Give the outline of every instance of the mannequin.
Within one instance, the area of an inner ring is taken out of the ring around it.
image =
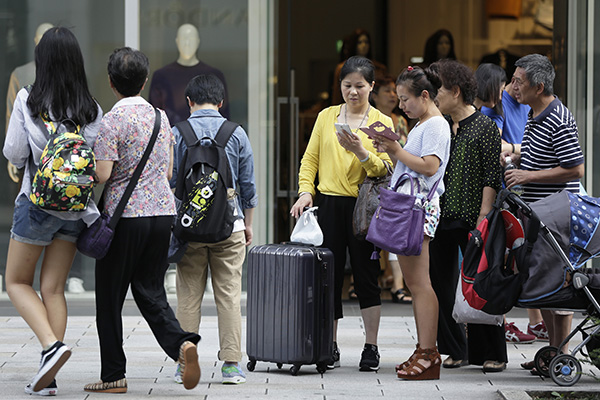
[[[35,65],[34,60],[24,65],[18,67],[14,69],[10,76],[9,84],[7,93],[6,128],[7,130],[14,103],[17,94],[20,89],[27,85],[33,84],[35,80]],[[35,45],[37,45],[44,33],[49,29],[53,27],[53,25],[49,23],[43,23],[38,26],[35,33],[34,40]],[[9,161],[7,166],[9,176],[15,183],[19,182],[18,170]]]
[[[183,24],[178,29],[175,41],[179,52],[179,57],[176,62],[167,65],[155,71],[152,78],[149,95],[149,102],[153,105],[164,110],[168,116],[171,126],[190,117],[189,107],[184,94],[188,82],[194,77],[201,74],[214,74],[222,81],[226,88],[224,105],[219,111],[225,118],[229,118],[229,104],[225,77],[221,71],[204,63],[198,59],[196,54],[200,44],[200,38],[197,28],[190,24]]]

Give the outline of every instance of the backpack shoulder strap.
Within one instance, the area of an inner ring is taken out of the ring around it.
[[[187,147],[190,147],[196,143],[198,139],[188,119],[180,122],[175,125],[181,134]]]
[[[230,121],[226,119],[219,129],[215,137],[214,141],[224,149],[225,149],[226,145],[233,133],[237,128],[239,124]],[[226,168],[223,172],[225,176],[224,175],[224,180],[227,188],[233,187],[233,182],[232,175],[227,155],[225,155],[225,164]]]
[[[215,137],[215,141],[224,148],[235,130],[239,127],[239,124],[228,120],[225,120],[219,129]]]

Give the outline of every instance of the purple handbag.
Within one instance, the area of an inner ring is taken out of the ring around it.
[[[428,203],[432,198],[439,183],[439,179],[434,185],[427,197],[419,193],[420,189],[417,181],[417,194],[414,190],[413,177],[404,172],[399,178],[392,189],[381,188],[380,193],[380,204],[372,218],[367,235],[365,239],[378,247],[391,253],[406,256],[420,255],[421,251],[424,233],[425,209]],[[403,181],[404,176],[410,178],[411,194],[398,193],[397,189]]]
[[[114,235],[114,228],[110,226],[110,216],[102,212],[100,216],[91,226],[84,229],[79,236],[77,242],[77,249],[84,255],[97,259],[102,259],[108,251]]]
[[[100,217],[90,226],[83,229],[78,238],[76,244],[78,250],[85,255],[97,259],[101,259],[105,257],[110,247],[114,234],[115,228],[136,185],[139,179],[152,150],[160,129],[161,117],[159,110],[155,108],[155,122],[152,134],[145,151],[134,172],[112,216],[112,217],[102,212],[100,213]],[[104,197],[104,193],[102,193],[98,209],[102,209],[102,201]]]

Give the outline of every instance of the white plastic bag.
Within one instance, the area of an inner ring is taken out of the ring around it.
[[[323,242],[323,234],[319,226],[315,213],[318,207],[311,207],[302,213],[295,225],[290,238],[292,242],[297,242],[316,246],[320,246]]]
[[[480,310],[475,309],[471,307],[464,297],[462,290],[461,280],[460,276],[456,291],[455,302],[452,315],[457,323],[470,323],[492,325],[496,325],[501,326],[503,323],[503,315],[492,315]]]

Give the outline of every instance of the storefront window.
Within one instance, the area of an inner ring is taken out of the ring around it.
[[[151,68],[151,79],[144,92],[146,98],[157,99],[156,91],[152,93],[158,82],[153,82],[155,70],[168,67],[162,71],[161,78],[168,81],[172,89],[167,93],[162,93],[163,98],[155,101],[159,107],[169,102],[179,108],[184,108],[185,118],[189,115],[185,102],[184,91],[188,75],[192,77],[198,74],[218,70],[224,75],[228,93],[228,103],[224,107],[224,114],[237,123],[247,127],[248,69],[248,15],[247,0],[211,0],[199,2],[195,0],[146,0],[140,3],[140,48],[149,57]],[[193,59],[191,65],[183,66],[177,61],[187,57],[180,53],[176,40],[179,28],[186,24],[188,29],[180,32],[182,36],[179,46],[183,52],[190,51],[182,41],[193,40],[197,32],[199,40],[194,47],[197,60]],[[179,113],[171,123],[175,124],[182,119]],[[185,81],[180,79],[182,74],[186,76]]]

